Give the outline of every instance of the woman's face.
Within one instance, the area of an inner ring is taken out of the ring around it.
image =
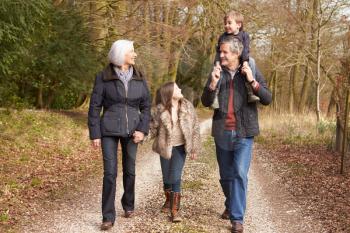
[[[181,92],[181,90],[176,83],[174,84],[173,99],[175,99],[177,100],[183,98],[183,96]]]
[[[137,54],[135,52],[133,47],[128,51],[126,52],[125,57],[125,62],[123,62],[127,65],[135,65],[135,60],[137,56]]]

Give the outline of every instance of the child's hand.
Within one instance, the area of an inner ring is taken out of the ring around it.
[[[249,65],[248,61],[244,61],[243,64],[243,66],[249,66]]]
[[[196,160],[197,158],[197,154],[195,153],[191,153],[190,156],[191,160]]]

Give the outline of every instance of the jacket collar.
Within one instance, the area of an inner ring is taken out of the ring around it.
[[[190,102],[187,99],[183,98],[179,100],[179,114],[186,114],[189,110],[190,106]],[[171,118],[171,114],[167,111],[166,111],[164,106],[162,104],[158,104],[156,107],[159,112],[159,113],[165,117]]]
[[[112,63],[111,63],[107,65],[103,71],[103,80],[106,81],[115,80],[120,79],[120,78],[115,71]],[[132,79],[141,80],[145,79],[144,78],[142,73],[140,72],[133,66],[133,72]]]
[[[162,104],[158,104],[156,107],[160,113],[160,119],[162,123],[165,127],[170,135],[171,135],[172,129],[172,121],[171,114],[167,111],[165,109],[163,105]],[[180,125],[183,129],[184,128],[183,121],[186,117],[188,117],[187,113],[189,112],[190,104],[190,102],[184,98],[183,97],[180,101],[179,110],[179,119]]]
[[[230,75],[231,77],[231,75],[232,70],[231,72],[227,67],[223,66],[223,72],[224,72]],[[242,66],[240,64],[237,68],[236,73],[235,71],[235,75],[240,74],[241,74],[241,70]]]

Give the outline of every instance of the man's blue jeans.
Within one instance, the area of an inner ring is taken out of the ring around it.
[[[229,211],[231,221],[236,221],[243,224],[244,216],[246,208],[246,201],[248,178],[248,173],[252,156],[253,137],[245,138],[238,138],[235,131],[231,131],[225,130],[222,136],[215,138],[216,152],[220,175],[220,181],[224,194],[226,198],[225,202],[225,206]]]

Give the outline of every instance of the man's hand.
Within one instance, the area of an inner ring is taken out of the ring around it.
[[[140,131],[135,131],[133,134],[133,139],[134,143],[138,143],[142,141],[143,141],[144,137],[144,133]]]
[[[101,139],[93,139],[95,140],[91,140],[91,146],[92,144],[93,149],[99,149],[101,145]]]
[[[211,74],[211,81],[210,88],[214,90],[215,89],[218,82],[220,78],[220,74],[222,70],[222,69],[219,62],[217,62]]]
[[[254,79],[251,68],[250,67],[248,63],[249,62],[244,62],[242,68],[242,73],[246,75],[247,81],[250,82],[254,80]]]
[[[244,61],[243,64],[243,66],[249,66],[249,65],[248,61]]]

